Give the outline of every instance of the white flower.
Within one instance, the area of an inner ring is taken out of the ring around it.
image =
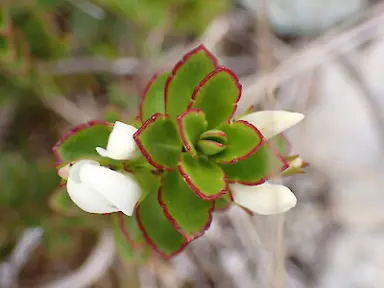
[[[113,128],[112,132],[110,133],[106,149],[99,147],[96,148],[96,150],[101,156],[106,157],[117,160],[129,160],[137,157],[138,155],[137,150],[137,146],[133,138],[133,134],[138,130],[136,128],[130,125],[123,123],[119,121],[116,121]]]
[[[231,192],[235,203],[248,209],[258,214],[265,215],[269,215],[274,214],[283,213],[287,211],[296,206],[297,200],[295,196],[290,189],[286,186],[268,183],[264,183],[256,186],[249,186],[235,183],[237,184],[230,184]]]
[[[304,115],[300,113],[284,111],[277,110],[273,110],[269,111],[268,110],[264,111],[260,111],[251,113],[238,119],[239,120],[243,120],[248,122],[257,128],[263,135],[267,140],[279,134],[297,124],[304,119]]]
[[[136,204],[140,198],[141,194],[141,189],[134,177],[130,174],[123,174],[101,166],[98,162],[89,160],[82,160],[75,163],[70,169],[67,184],[67,190],[69,195],[73,202],[83,210],[87,212],[101,214],[121,211],[128,216],[132,215]]]

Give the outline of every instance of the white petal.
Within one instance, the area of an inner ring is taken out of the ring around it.
[[[99,155],[103,157],[106,157],[110,158],[107,150],[105,149],[100,147],[96,147],[96,150]]]
[[[92,187],[126,215],[131,216],[133,213],[134,208],[141,195],[141,189],[135,179],[132,175],[126,175],[112,170],[105,167],[97,166],[89,164],[84,164],[83,168],[80,171],[80,178],[82,182],[87,184]]]
[[[81,182],[80,177],[80,172],[84,167],[84,165],[94,165],[98,166],[100,164],[98,162],[87,160],[84,160],[77,162],[70,168],[68,181],[67,184],[67,189],[69,196],[76,205],[83,210],[89,213],[94,213],[101,214],[115,212],[120,210],[111,204],[106,198],[101,195],[93,188],[85,183]]]
[[[239,120],[244,120],[250,123],[256,127],[263,134],[266,139],[268,139],[279,134],[295,125],[304,119],[304,115],[300,113],[292,112],[277,110],[272,110],[270,111],[262,111],[254,112],[245,116],[240,118]]]
[[[127,160],[135,158],[137,154],[136,152],[137,146],[133,138],[133,134],[138,130],[136,128],[130,125],[123,123],[119,121],[116,121],[113,129],[109,136],[107,147],[106,149],[99,147],[96,148],[96,150],[100,155],[104,157],[108,157],[117,160]]]
[[[238,184],[230,184],[230,188],[234,199],[234,202],[256,213],[264,215],[269,215],[274,214],[283,213],[287,211],[296,206],[297,200],[295,196],[290,189],[285,186],[275,184],[265,183],[260,185],[254,186],[249,186]]]

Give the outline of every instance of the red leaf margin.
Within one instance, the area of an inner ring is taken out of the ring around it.
[[[86,129],[97,125],[101,125],[109,127],[113,127],[114,124],[103,120],[91,120],[91,121],[81,124],[75,126],[68,131],[59,139],[57,143],[53,146],[52,151],[56,159],[56,167],[60,166],[63,162],[61,158],[58,150],[61,145],[71,136],[81,131]]]
[[[118,225],[120,230],[123,234],[124,237],[129,244],[134,248],[142,248],[146,246],[146,244],[144,240],[140,243],[134,241],[136,240],[133,239],[128,231],[124,222],[124,214],[121,212],[117,212],[118,221]],[[142,231],[140,227],[139,226],[140,231]]]
[[[182,122],[185,116],[189,115],[191,113],[203,113],[205,119],[205,115],[204,112],[200,109],[187,109],[177,117],[177,126],[179,131],[180,137],[184,146],[186,150],[191,156],[195,157],[196,155],[196,153],[192,153],[191,148],[186,138],[184,131],[183,122]]]
[[[227,67],[223,66],[218,66],[218,67],[206,76],[195,89],[192,94],[190,102],[187,109],[191,109],[193,105],[195,102],[197,95],[202,87],[214,76],[219,73],[224,72],[230,75],[233,79],[236,86],[238,90],[238,94],[234,104],[233,105],[233,110],[231,114],[228,119],[232,118],[237,108],[237,104],[239,101],[241,97],[242,93],[242,86],[237,76],[232,70]]]
[[[218,192],[220,193],[210,196],[204,195],[199,189],[192,181],[189,176],[184,170],[181,165],[181,159],[180,157],[178,164],[178,169],[180,174],[184,180],[195,194],[202,199],[207,201],[214,200],[218,199],[219,198],[228,192],[229,188],[229,183],[226,175],[219,165],[218,167],[223,171],[224,178],[223,179],[225,183],[225,188],[220,191]]]
[[[230,125],[236,123],[241,123],[246,126],[250,128],[258,135],[260,139],[259,143],[257,143],[257,145],[247,153],[241,156],[239,156],[229,161],[218,162],[218,163],[223,164],[233,164],[237,162],[245,159],[257,152],[257,151],[266,141],[265,137],[262,134],[255,126],[248,122],[244,120],[235,120],[237,121],[229,122],[228,122]]]
[[[214,132],[214,128],[213,130],[209,130],[203,133],[204,134],[204,138],[200,137],[200,140],[212,140],[208,138],[213,138],[217,136],[218,138],[222,137],[225,141],[225,145],[227,141],[227,135],[222,131],[217,130],[217,132]],[[216,140],[215,142],[217,142]]]
[[[186,234],[177,222],[172,216],[169,212],[165,203],[162,198],[163,192],[162,186],[160,186],[158,192],[158,202],[160,206],[163,210],[165,216],[169,221],[174,228],[178,232],[183,236],[186,241],[190,242],[204,235],[205,233],[209,228],[211,224],[213,219],[213,215],[212,214],[215,210],[215,201],[211,201],[212,205],[208,212],[209,216],[208,215],[208,220],[207,222],[198,233],[195,233],[191,235]]]
[[[189,58],[195,54],[201,51],[202,51],[209,57],[212,62],[212,63],[216,68],[218,65],[218,59],[202,44],[197,47],[186,53],[181,60],[178,61],[173,68],[171,72],[171,73],[166,81],[165,86],[164,95],[165,113],[167,113],[168,90],[170,84],[173,79],[178,71]]]
[[[150,79],[147,83],[142,93],[140,98],[139,109],[139,114],[138,118],[142,124],[144,122],[143,119],[143,106],[146,99],[147,94],[153,83],[157,80],[160,75],[166,72],[166,70],[164,69],[159,69]]]
[[[283,165],[276,171],[271,172],[269,175],[263,177],[259,180],[254,182],[250,181],[251,182],[246,181],[232,180],[228,180],[228,183],[236,183],[248,186],[256,186],[264,183],[271,178],[277,176],[289,167],[289,164],[283,156],[273,147],[271,143],[266,140],[263,145],[267,145],[270,150],[277,156],[282,163]]]
[[[144,146],[139,138],[142,132],[150,125],[155,122],[158,118],[162,117],[165,119],[169,119],[169,115],[158,113],[156,113],[150,117],[135,133],[133,136],[133,138],[142,154],[146,159],[149,164],[158,169],[161,169],[166,171],[170,171],[174,169],[174,168],[164,166],[155,162],[146,150]]]
[[[223,152],[223,151],[226,147],[226,145],[215,141],[211,140],[200,139],[199,142],[202,143],[200,142],[205,143],[209,143],[213,145],[214,146],[221,148],[222,148],[224,149],[219,152],[217,153]],[[208,157],[210,157],[209,155]]]
[[[139,204],[136,208],[135,212],[135,216],[139,227],[143,234],[145,240],[148,245],[157,253],[165,259],[169,259],[183,251],[189,244],[192,241],[188,241],[181,233],[181,235],[185,241],[177,250],[169,254],[166,253],[160,250],[157,246],[152,240],[146,231],[146,230],[140,218],[140,206]]]

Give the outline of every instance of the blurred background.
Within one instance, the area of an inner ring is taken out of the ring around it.
[[[177,287],[342,288],[384,288],[384,156],[384,1],[362,0],[84,0],[0,0],[0,288],[29,287],[59,288],[96,287]],[[173,65],[185,52],[202,43],[238,74],[243,85],[243,94],[239,107],[239,113],[254,103],[258,109],[273,108],[300,112],[306,114],[306,120],[287,133],[295,149],[310,165],[305,174],[282,179],[298,196],[298,206],[284,215],[270,217],[250,216],[235,208],[216,214],[210,230],[205,236],[193,242],[183,253],[167,262],[153,254],[147,264],[129,262],[116,252],[114,240],[107,224],[92,217],[78,219],[66,217],[54,211],[49,198],[59,183],[51,148],[64,132],[72,126],[93,119],[114,119],[117,112],[126,121],[136,116],[140,93],[152,73],[161,67]]]

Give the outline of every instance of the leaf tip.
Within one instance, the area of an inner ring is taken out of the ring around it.
[[[183,119],[188,115],[192,113],[198,114],[203,112],[202,111],[202,110],[198,108],[196,109],[188,109],[183,112],[178,116],[176,120],[181,140],[187,152],[193,156],[194,157],[196,157],[197,153],[198,152],[194,151],[188,141],[184,131]]]
[[[225,66],[218,66],[210,73],[197,85],[192,94],[191,99],[188,105],[188,110],[192,107],[196,100],[196,98],[200,90],[211,78],[220,73],[225,73],[229,75],[233,80],[237,89],[238,93],[235,101],[233,105],[235,105],[234,106],[232,114],[230,118],[232,118],[232,117],[236,110],[237,106],[242,94],[242,86],[237,76],[232,70]]]
[[[214,67],[218,67],[218,61],[216,57],[202,44],[186,53],[182,58],[182,59],[177,62],[174,66],[171,72],[166,81],[165,85],[164,94],[165,111],[167,114],[167,107],[169,86],[178,71],[188,59],[197,53],[202,52],[200,51],[204,52],[211,61]]]

